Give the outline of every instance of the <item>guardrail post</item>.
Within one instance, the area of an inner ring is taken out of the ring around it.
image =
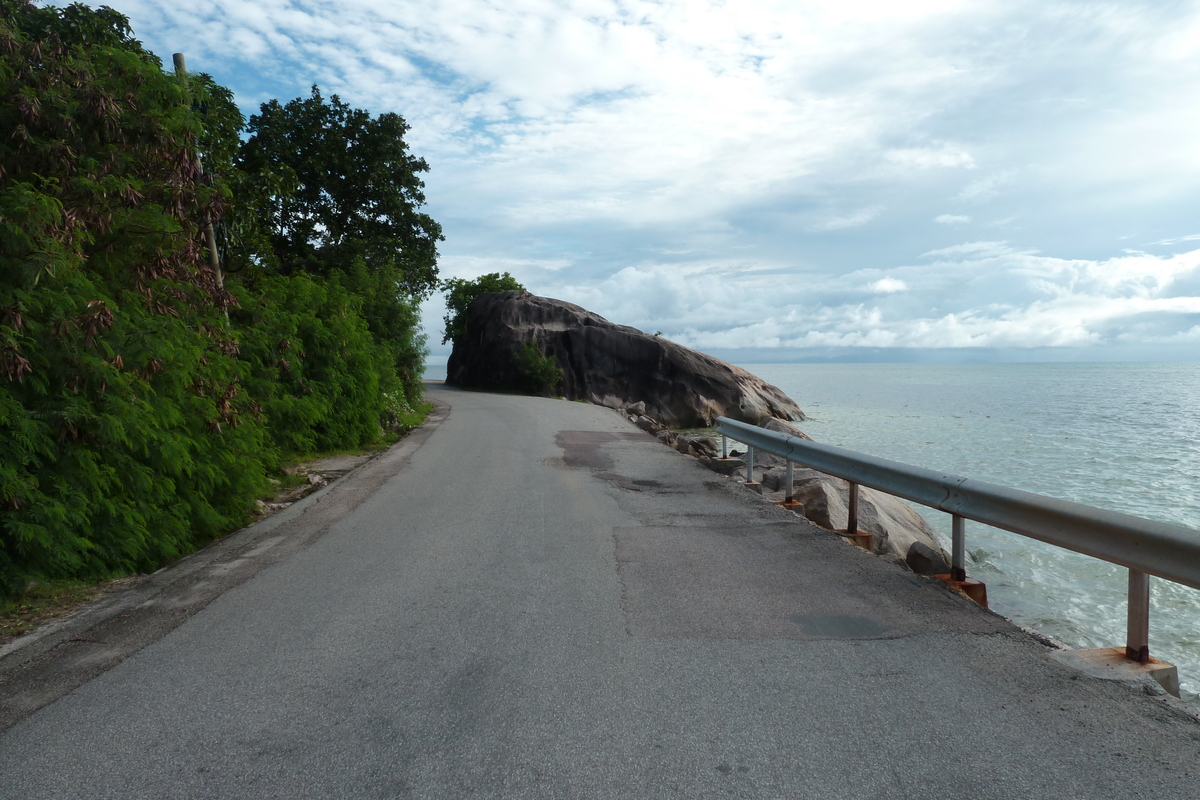
[[[785,478],[786,486],[785,502],[791,505],[794,501],[793,478],[793,462],[789,459],[786,463],[786,474]]]
[[[1126,657],[1141,663],[1148,663],[1150,659],[1148,643],[1150,599],[1150,576],[1146,573],[1130,568],[1128,584],[1128,612]]]
[[[747,467],[747,483],[754,483],[754,448],[751,446],[747,446],[746,469]]]
[[[859,485],[854,482],[849,482],[848,495],[848,510],[847,533],[851,535],[857,534],[858,530],[858,493]]]
[[[722,444],[721,455],[722,459],[728,459],[728,437],[724,434],[722,434]]]
[[[955,513],[952,517],[952,554],[951,579],[955,581],[966,581],[965,560],[965,519]]]

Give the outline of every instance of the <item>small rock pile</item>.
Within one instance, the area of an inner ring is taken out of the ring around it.
[[[256,500],[256,504],[260,515],[268,515],[287,508],[295,502],[329,483],[329,479],[318,473],[301,472],[301,468],[294,470],[284,470],[305,476],[305,480],[270,501]],[[278,484],[278,480],[272,482]]]

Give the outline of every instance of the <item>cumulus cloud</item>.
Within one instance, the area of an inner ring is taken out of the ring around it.
[[[957,257],[895,269],[904,277],[879,276],[864,285],[876,298],[866,303],[845,291],[856,275],[782,282],[775,269],[732,262],[697,265],[687,274],[666,263],[628,267],[592,287],[544,287],[549,292],[590,308],[620,323],[664,331],[676,341],[698,348],[805,348],[824,347],[993,348],[1076,347],[1128,341],[1186,341],[1200,323],[1200,297],[1175,289],[1186,280],[1200,279],[1200,250],[1167,258],[1143,255],[1095,261],[1057,258],[996,247],[963,247]],[[1007,298],[996,290],[1007,286]]]
[[[868,290],[877,294],[891,294],[897,292],[907,291],[908,285],[902,280],[891,278],[883,278],[868,285]]]

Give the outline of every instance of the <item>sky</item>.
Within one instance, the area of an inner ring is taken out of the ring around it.
[[[135,35],[168,64],[174,51],[233,90],[247,115],[268,99],[307,96],[312,84],[372,113],[398,112],[412,125],[407,142],[427,163],[427,210],[444,228],[439,271],[446,278],[508,271],[534,293],[577,303],[608,318],[741,363],[798,360],[1170,360],[1200,356],[1200,2],[945,0],[790,2],[674,0],[192,0],[108,0],[130,19]],[[440,296],[423,307],[433,359],[443,358]]]

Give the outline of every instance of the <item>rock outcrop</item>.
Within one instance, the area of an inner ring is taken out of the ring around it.
[[[526,344],[535,343],[543,354],[554,358],[565,374],[559,391],[567,398],[623,409],[634,406],[632,414],[671,428],[707,427],[720,415],[755,424],[766,418],[804,420],[802,410],[780,390],[736,366],[631,327],[618,325],[573,304],[520,291],[509,291],[480,296],[468,306],[464,335],[456,343],[447,367],[447,384],[486,390],[510,390],[522,385],[516,353]]]

